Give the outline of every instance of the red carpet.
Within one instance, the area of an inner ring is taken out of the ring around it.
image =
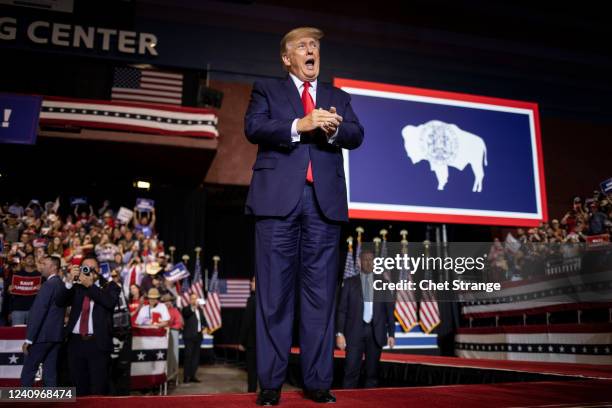
[[[612,381],[602,380],[519,383],[481,385],[468,385],[360,390],[337,390],[338,403],[332,406],[338,408],[367,408],[384,406],[393,407],[464,407],[468,408],[513,407],[567,407],[588,405],[593,406],[612,404]],[[88,408],[135,408],[170,407],[174,408],[193,407],[255,407],[255,394],[218,394],[208,395],[153,397],[88,397],[78,399],[78,406]],[[287,392],[282,395],[280,407],[320,407],[322,406],[303,399],[300,392]],[[45,407],[66,407],[66,404],[55,404],[45,403]]]
[[[562,363],[519,361],[475,359],[407,354],[400,354],[383,352],[381,356],[381,361],[409,364],[418,364],[440,366],[477,368],[505,370],[535,373],[574,376],[599,379],[612,379],[612,365],[580,364]],[[334,355],[335,358],[344,358],[345,354],[343,351],[335,350]],[[292,348],[291,352],[294,354],[299,354],[299,348]]]

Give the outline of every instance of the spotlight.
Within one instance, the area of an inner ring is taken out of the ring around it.
[[[150,190],[151,184],[150,182],[141,180],[136,180],[138,181],[134,182],[134,187],[145,190]]]

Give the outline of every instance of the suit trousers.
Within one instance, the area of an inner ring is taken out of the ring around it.
[[[363,325],[363,329],[360,337],[353,339],[347,339],[345,363],[345,369],[343,383],[343,388],[357,388],[358,386],[363,355],[365,354],[365,377],[364,388],[372,388],[377,386],[377,377],[378,365],[382,349],[375,341],[373,327],[371,323],[366,323],[362,321]]]
[[[333,377],[334,311],[338,271],[338,249],[340,233],[340,224],[326,219],[318,205],[313,185],[305,183],[302,195],[295,208],[286,217],[258,217],[256,221],[256,334],[257,372],[261,389],[280,389],[285,380],[292,337],[296,293],[298,297],[300,344],[300,360],[305,389],[330,389]]]
[[[43,342],[32,344],[29,348],[29,352],[24,361],[21,376],[21,387],[33,387],[35,377],[39,364],[43,363],[43,384],[47,387],[54,387],[58,386],[57,377],[57,372],[58,354],[61,342]]]
[[[257,392],[257,381],[256,358],[256,352],[254,347],[247,347],[245,355],[246,360],[247,378],[248,387],[247,392]]]
[[[184,365],[183,363],[184,371],[183,376],[185,381],[191,380],[196,377],[196,373],[199,366],[200,360],[200,355],[202,338],[202,334],[199,334],[194,337],[189,338],[184,340]]]
[[[104,395],[108,394],[109,386],[110,356],[110,351],[101,350],[97,345],[95,338],[84,339],[79,335],[71,333],[68,348],[69,364],[72,383],[76,388],[77,396],[94,395]]]

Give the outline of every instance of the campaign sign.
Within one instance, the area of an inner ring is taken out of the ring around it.
[[[142,212],[151,212],[154,208],[154,200],[150,199],[140,198],[138,198],[136,202],[136,209]]]
[[[120,207],[119,212],[118,210],[117,218],[120,222],[127,225],[132,218],[133,216],[133,211],[128,209],[124,207]]]
[[[26,276],[13,275],[12,280],[12,287],[11,294],[16,295],[27,296],[36,295],[39,289],[39,286],[41,282],[41,277],[39,276],[34,277]]]
[[[35,144],[37,135],[39,116],[42,103],[42,97],[30,95],[19,95],[0,93],[0,143],[31,144]]]
[[[336,78],[333,84],[351,94],[352,106],[365,130],[364,143],[357,149],[343,152],[350,217],[355,218],[454,223],[525,226],[537,226],[540,221],[547,218],[543,164],[537,104],[533,103]]]
[[[101,275],[105,280],[110,281],[111,279],[111,268],[109,263],[105,262],[104,263],[100,263],[100,271]]]
[[[70,201],[71,206],[83,205],[87,205],[88,202],[87,197],[72,197],[71,196]]]
[[[189,276],[189,271],[188,271],[183,263],[178,263],[169,271],[164,273],[164,275],[165,279],[171,282],[175,282]]]
[[[612,192],[612,177],[606,180],[601,183],[600,184],[601,191],[605,194],[611,194]]]

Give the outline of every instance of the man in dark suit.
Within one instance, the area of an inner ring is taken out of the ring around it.
[[[279,401],[281,387],[285,379],[291,342],[296,288],[299,288],[300,332],[300,356],[306,397],[318,402],[336,402],[330,391],[333,373],[333,321],[338,265],[338,248],[341,222],[348,220],[346,184],[343,163],[342,148],[355,149],[362,143],[364,131],[350,105],[350,97],[346,92],[318,81],[320,62],[319,47],[323,33],[317,28],[304,27],[291,30],[281,41],[280,52],[283,66],[288,73],[287,78],[255,81],[245,120],[246,139],[259,146],[246,205],[246,213],[256,216],[257,340],[257,369],[261,390],[258,400],[259,405],[276,405]]]
[[[257,388],[256,355],[255,347],[256,345],[256,333],[255,324],[256,320],[255,305],[256,281],[254,277],[250,281],[250,295],[247,301],[240,332],[240,340],[239,349],[245,352],[245,356],[247,372],[247,376],[248,392],[256,392]]]
[[[68,347],[69,364],[72,380],[78,396],[89,395],[103,395],[108,393],[109,381],[110,356],[113,349],[112,334],[113,312],[118,300],[120,289],[113,281],[106,284],[102,283],[98,280],[99,272],[99,264],[94,256],[86,256],[83,260],[80,267],[74,266],[69,273],[67,281],[58,294],[57,303],[59,307],[71,306],[66,332],[69,338]]]
[[[184,321],[183,335],[184,351],[184,383],[192,382],[197,383],[202,382],[196,377],[196,373],[199,366],[200,358],[201,344],[206,327],[205,317],[201,307],[203,303],[198,297],[196,293],[192,293],[190,297],[190,306],[182,308],[182,314]]]
[[[374,301],[373,284],[373,279],[381,279],[372,275],[373,253],[364,251],[361,255],[362,272],[343,281],[337,315],[337,324],[336,345],[342,350],[346,349],[345,370],[343,384],[343,388],[357,388],[361,367],[362,359],[365,353],[365,388],[376,387],[377,383],[377,371],[382,348],[386,345],[392,348],[395,344],[394,334],[395,330],[395,322],[393,312],[394,304],[389,302]]]
[[[63,327],[65,308],[57,306],[55,301],[64,284],[59,276],[61,261],[59,257],[48,257],[43,260],[41,274],[46,280],[42,286],[31,308],[27,328],[26,340],[22,348],[25,356],[21,377],[21,384],[24,388],[33,386],[34,380],[39,364],[43,362],[43,382],[45,387],[57,387],[57,358],[60,346],[63,340]]]

